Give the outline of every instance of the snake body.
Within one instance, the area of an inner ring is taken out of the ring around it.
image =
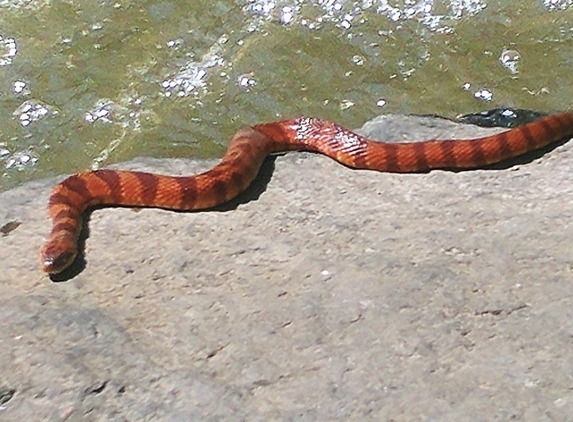
[[[50,195],[48,209],[53,229],[40,252],[41,267],[46,273],[59,274],[75,260],[82,213],[89,207],[107,205],[154,207],[182,211],[207,209],[226,202],[235,197],[247,188],[256,176],[266,156],[273,153],[292,151],[310,151],[323,154],[351,168],[374,170],[384,172],[419,172],[438,168],[459,169],[478,168],[520,155],[573,135],[573,112],[547,116],[510,130],[494,135],[471,140],[433,140],[409,143],[383,143],[367,139],[334,123],[314,118],[300,118],[256,125],[240,129],[233,137],[222,160],[208,172],[192,176],[176,177],[133,171],[111,170],[107,169],[74,174],[56,185]]]

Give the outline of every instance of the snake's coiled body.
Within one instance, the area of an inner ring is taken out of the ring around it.
[[[256,176],[266,156],[273,153],[291,151],[312,151],[326,155],[351,168],[391,172],[418,172],[438,168],[460,169],[480,167],[520,155],[573,135],[573,112],[548,116],[502,133],[472,140],[434,140],[410,143],[381,143],[364,138],[334,123],[312,118],[301,118],[245,127],[236,133],[220,163],[205,173],[181,178],[133,171],[102,170],[79,173],[71,176],[55,186],[50,196],[48,208],[53,224],[52,230],[40,253],[41,267],[46,273],[57,274],[67,268],[76,257],[81,215],[88,207],[98,205],[115,205],[163,208],[177,210],[201,210],[221,204],[233,198],[246,189]]]

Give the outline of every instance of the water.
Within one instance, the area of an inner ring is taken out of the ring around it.
[[[546,111],[569,110],[573,96],[573,0],[488,1],[484,0],[356,1],[333,0],[119,1],[72,0],[64,1],[0,0],[0,190],[40,177],[98,167],[140,156],[167,157],[213,157],[222,155],[229,139],[240,125],[303,115],[331,119],[352,128],[381,113],[434,113],[450,117],[503,105]]]

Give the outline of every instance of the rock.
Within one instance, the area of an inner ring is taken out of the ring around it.
[[[567,420],[573,412],[573,145],[569,143],[513,166],[461,172],[435,171],[425,174],[391,174],[350,170],[325,157],[303,153],[286,154],[269,163],[257,186],[230,207],[210,212],[181,213],[152,209],[108,208],[92,212],[85,248],[86,266],[68,281],[54,283],[37,268],[37,252],[50,228],[46,212],[47,194],[56,180],[33,182],[0,194],[0,259],[3,264],[0,281],[0,421],[65,420],[258,421],[275,420]],[[369,135],[395,140],[462,136],[471,138],[490,131],[434,118],[385,116],[363,128]],[[140,159],[117,167],[187,175],[211,167],[215,162]]]

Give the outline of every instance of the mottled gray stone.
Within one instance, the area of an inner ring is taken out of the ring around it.
[[[268,185],[246,196],[234,210],[188,213],[120,208],[97,210],[91,216],[85,250],[86,268],[69,280],[55,284],[37,268],[37,252],[50,228],[45,209],[49,190],[56,180],[33,182],[0,194],[0,227],[16,220],[19,224],[0,239],[0,421],[146,421],[241,421],[424,420],[428,421],[569,420],[573,412],[573,145],[569,142],[525,163],[499,169],[402,175],[350,170],[324,157],[299,152],[278,157]],[[430,118],[383,116],[373,134],[394,140],[461,136],[472,137],[487,131]],[[212,166],[214,162],[143,159],[117,166],[186,175]]]

